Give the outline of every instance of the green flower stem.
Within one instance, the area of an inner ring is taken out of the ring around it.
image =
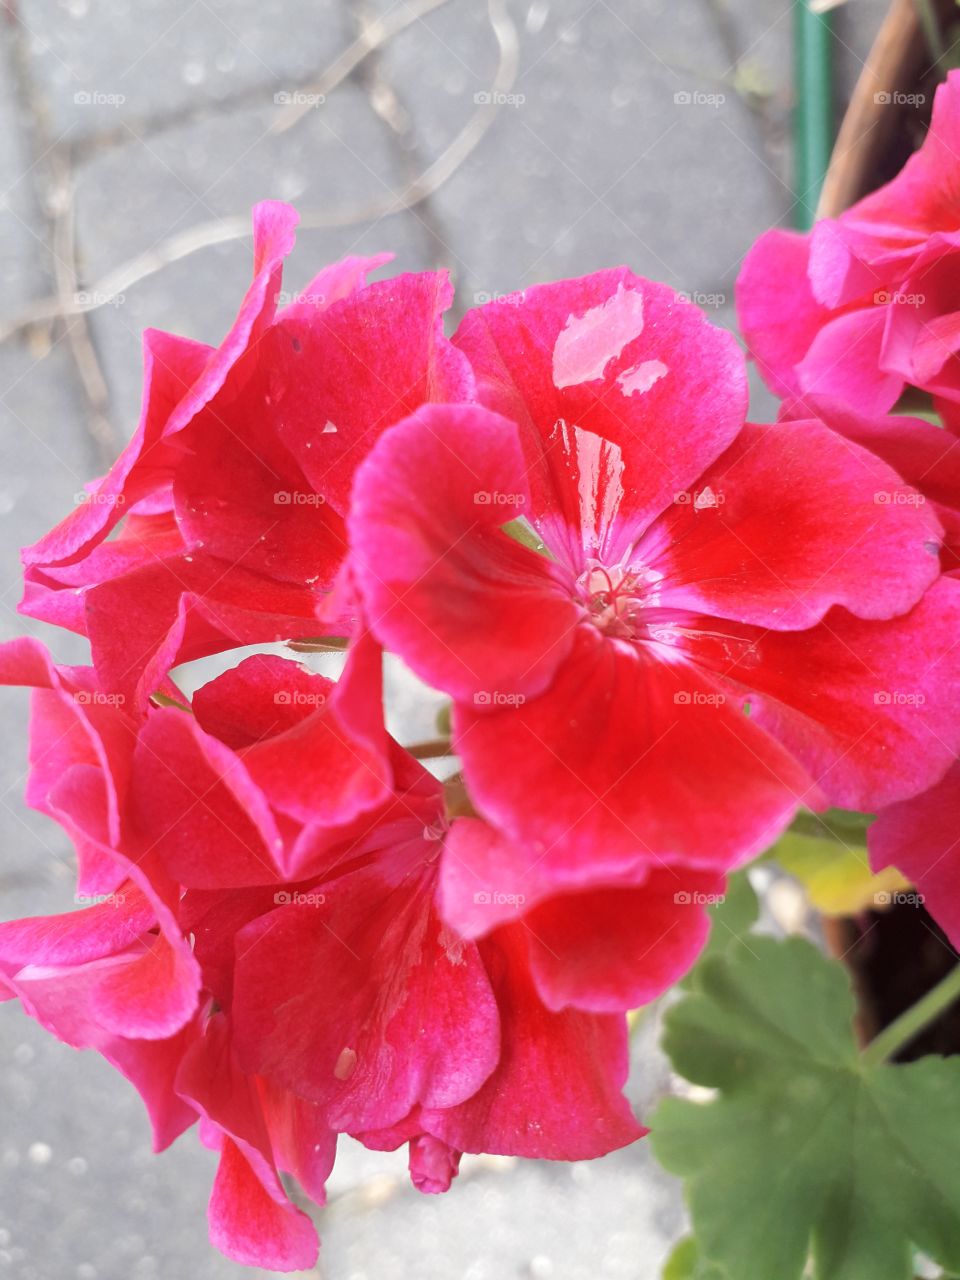
[[[794,114],[795,194],[794,218],[798,229],[805,230],[812,226],[819,194],[830,158],[834,136],[832,69],[832,27],[829,13],[812,12],[809,0],[794,0],[794,88],[796,105]]]
[[[863,1051],[862,1060],[865,1066],[876,1066],[889,1060],[912,1041],[960,997],[960,965],[958,965],[918,1001],[876,1036]]]
[[[945,51],[938,20],[932,0],[915,0],[918,16],[930,55],[934,62],[938,62],[943,56]]]

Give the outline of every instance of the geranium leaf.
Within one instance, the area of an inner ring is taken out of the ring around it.
[[[694,984],[701,964],[711,957],[724,954],[730,947],[742,943],[759,917],[759,901],[745,870],[728,875],[726,891],[722,900],[708,908],[711,921],[711,930],[707,944],[696,966],[682,981],[680,985],[686,987]]]
[[[771,850],[770,855],[782,868],[801,882],[812,905],[826,915],[851,915],[868,908],[875,908],[890,902],[894,894],[909,889],[909,883],[895,868],[887,868],[877,874],[871,873],[866,846],[861,844],[849,845],[788,831]]]
[[[696,986],[666,1017],[665,1047],[678,1071],[693,1082],[720,1090],[717,1100],[704,1104],[668,1099],[652,1121],[654,1146],[664,1167],[684,1178],[700,1252],[736,1280],[799,1280],[812,1254],[815,1280],[910,1280],[915,1246],[950,1270],[960,1268],[960,1163],[954,1138],[960,1134],[960,1061],[931,1057],[905,1065],[864,1066],[852,1030],[854,1003],[845,971],[804,940],[751,937],[749,948],[738,947],[701,965]]]
[[[692,1237],[685,1237],[676,1247],[665,1265],[661,1280],[727,1280],[726,1273],[714,1264],[707,1261],[702,1257],[696,1239]]]

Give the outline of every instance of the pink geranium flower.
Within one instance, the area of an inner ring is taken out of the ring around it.
[[[511,841],[508,860],[480,841],[444,870],[445,910],[455,925],[473,930],[472,887],[525,893],[527,905],[562,890],[646,883],[669,866],[678,894],[687,888],[677,867],[724,870],[767,847],[800,803],[864,809],[915,793],[945,770],[960,736],[951,693],[959,659],[952,640],[960,602],[957,583],[937,580],[940,526],[930,509],[903,500],[909,491],[888,465],[816,422],[744,427],[747,380],[735,343],[669,290],[619,270],[527,291],[521,302],[491,304],[468,314],[455,340],[474,365],[482,407],[426,407],[384,435],[357,473],[349,525],[356,578],[373,631],[426,681],[454,696],[454,738],[476,808]],[[883,696],[887,689],[909,687],[923,694],[909,705]]]
[[[808,235],[773,229],[760,238],[747,256],[736,288],[741,331],[769,386],[782,397],[830,397],[866,413],[882,413],[893,406],[908,383],[932,393],[947,421],[960,423],[960,378],[956,356],[960,348],[960,315],[956,303],[960,266],[960,212],[955,193],[960,167],[960,72],[952,71],[936,93],[931,125],[923,145],[894,180],[855,204],[837,218],[820,220]]]
[[[278,1175],[289,1172],[319,1205],[340,1132],[380,1150],[409,1144],[411,1178],[426,1193],[448,1188],[464,1150],[578,1160],[600,1155],[643,1134],[621,1092],[628,1068],[624,1008],[703,942],[700,920],[636,977],[630,970],[660,940],[661,916],[620,918],[583,900],[575,933],[544,916],[542,937],[523,926],[494,924],[481,942],[457,936],[440,918],[436,898],[439,857],[450,840],[497,841],[479,819],[448,818],[443,787],[365,715],[380,699],[377,646],[361,635],[340,682],[310,673],[294,661],[252,657],[200,689],[189,708],[169,681],[163,691],[175,702],[128,717],[121,696],[104,694],[90,670],[54,668],[39,644],[20,640],[0,649],[0,679],[37,686],[30,801],[65,824],[83,852],[85,884],[97,884],[102,900],[77,912],[0,924],[0,989],[70,1046],[97,1049],[137,1085],[150,1111],[159,1149],[200,1118],[200,1138],[221,1154],[209,1208],[211,1240],[237,1261],[284,1270],[312,1266],[318,1249],[315,1228],[288,1198]]]
[[[140,706],[176,663],[230,647],[317,634],[316,608],[330,589],[346,549],[343,518],[352,472],[379,432],[429,399],[470,397],[473,383],[466,361],[442,335],[442,314],[453,294],[444,272],[409,275],[364,287],[365,275],[391,256],[346,259],[322,271],[292,303],[278,310],[283,260],[293,247],[297,213],[287,205],[267,201],[254,209],[254,277],[230,333],[216,349],[154,330],[144,335],[145,383],[140,427],[114,466],[67,519],[24,553],[27,584],[22,611],[88,635],[102,683]],[[120,537],[104,540],[120,524]]]

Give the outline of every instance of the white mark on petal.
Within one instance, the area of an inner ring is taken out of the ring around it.
[[[561,389],[598,379],[610,361],[618,356],[643,330],[643,296],[638,291],[625,289],[622,282],[615,293],[603,303],[586,311],[582,316],[571,316],[555,342],[552,366],[554,384]]]
[[[639,364],[633,368],[620,374],[617,381],[625,395],[630,395],[647,392],[658,381],[669,372],[668,367],[661,361],[654,359]]]

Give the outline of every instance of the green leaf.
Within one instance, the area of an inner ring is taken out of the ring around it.
[[[875,875],[871,871],[865,844],[851,846],[795,832],[786,832],[768,854],[785,870],[801,882],[812,905],[825,915],[851,915],[868,908],[875,908],[891,901],[895,893],[909,889],[909,882],[894,868],[887,868]]]
[[[731,874],[728,878],[725,895],[722,901],[707,908],[711,919],[711,929],[708,941],[697,965],[681,982],[681,986],[686,987],[695,983],[699,965],[714,956],[722,955],[733,945],[742,943],[759,917],[759,901],[745,870]]]
[[[907,1065],[864,1066],[852,1029],[854,1002],[845,970],[802,939],[776,940],[752,935],[750,942],[702,964],[695,988],[666,1015],[665,1047],[678,1071],[694,1083],[720,1090],[717,1100],[703,1104],[667,1099],[652,1120],[654,1146],[664,1167],[685,1179],[695,1233],[702,1254],[737,1280],[800,1280],[811,1251],[817,1280],[911,1280],[914,1245],[949,1270],[960,1267],[960,1059],[927,1058]]]
[[[665,1265],[661,1280],[727,1280],[726,1273],[702,1257],[695,1237],[687,1237],[678,1244]]]

